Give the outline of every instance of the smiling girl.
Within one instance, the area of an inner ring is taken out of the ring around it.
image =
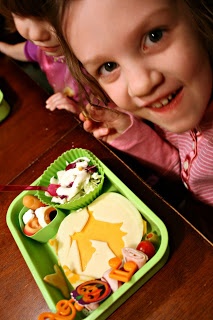
[[[80,114],[85,130],[93,133],[95,137],[102,139],[116,148],[130,154],[138,159],[143,163],[148,163],[163,175],[180,175],[187,189],[198,199],[213,206],[213,104],[212,100],[213,20],[212,5],[211,1],[155,0],[84,0],[80,1],[72,0],[61,2],[56,0],[54,2],[61,10],[60,20],[63,25],[55,23],[55,27],[63,42],[67,57],[71,60],[70,67],[75,76],[83,83],[91,82],[95,94],[105,102],[111,100],[120,108],[129,112],[120,116],[109,124],[104,121],[96,123]],[[82,66],[87,72],[82,73]],[[154,125],[148,125],[147,121]]]
[[[183,183],[196,199],[213,206],[213,110],[212,91],[213,77],[212,73],[213,53],[213,11],[212,0],[130,0],[69,0],[65,1],[57,0],[49,0],[49,6],[58,11],[55,17],[53,10],[49,10],[46,15],[53,25],[63,46],[71,72],[83,86],[89,84],[94,94],[105,103],[113,101],[124,112],[111,122],[106,122],[104,116],[101,122],[95,122],[81,114],[80,117],[84,124],[85,131],[92,132],[95,137],[102,139],[112,146],[129,154],[159,171],[161,175],[170,176],[181,176]]]

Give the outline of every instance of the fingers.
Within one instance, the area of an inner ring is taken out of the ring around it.
[[[97,122],[85,117],[84,113],[80,113],[79,118],[83,122],[83,126],[84,130],[90,133],[92,133],[95,138],[100,139],[108,143],[110,143],[115,139],[121,135],[131,124],[131,119],[129,115],[124,113],[120,113],[118,118],[115,121],[111,122]]]
[[[84,121],[83,119],[83,126],[84,130],[88,132],[93,133],[94,131],[95,130],[100,127],[100,124],[98,124],[93,121],[89,119],[85,119]]]
[[[107,138],[110,133],[110,129],[109,128],[105,128],[101,127],[103,128],[98,128],[98,129],[93,131],[93,136],[98,139],[105,140],[107,141]]]
[[[59,92],[54,94],[46,100],[46,108],[51,111],[53,111],[56,109],[64,109],[68,111],[73,113],[78,114],[80,113],[80,108],[77,103],[76,103],[64,95],[63,93]]]
[[[95,122],[90,119],[86,119],[83,115],[84,114],[80,114],[79,118],[83,121],[83,126],[84,130],[92,134],[96,138],[107,142],[114,138],[115,129],[113,128],[108,127],[106,124],[102,123]]]
[[[83,113],[81,112],[79,115],[79,119],[84,122],[86,119],[87,121],[87,119]]]
[[[84,130],[90,133],[92,133],[95,138],[100,139],[107,139],[107,137],[110,133],[110,128],[103,126],[100,125],[100,123],[97,123],[87,119],[87,120],[84,121],[83,126]]]

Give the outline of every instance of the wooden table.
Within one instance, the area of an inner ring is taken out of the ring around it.
[[[56,158],[63,152],[74,147],[80,147],[88,149],[94,153],[143,201],[160,217],[165,224],[169,233],[170,256],[166,265],[113,313],[108,319],[112,320],[129,319],[153,319],[157,320],[196,319],[202,319],[209,320],[213,318],[213,249],[211,244],[198,232],[176,211],[147,186],[142,179],[106,146],[84,131],[78,119],[65,111],[49,112],[45,108],[46,93],[40,88],[10,60],[0,55],[0,86],[12,108],[11,114],[0,126],[0,171],[1,183],[9,184],[29,184],[42,174],[43,170]],[[8,207],[18,193],[0,193],[0,206],[1,210],[0,227],[0,243],[1,247],[0,256],[0,297],[1,301],[0,308],[1,319],[20,320],[36,320],[39,314],[48,310],[46,303],[33,278],[6,224],[6,215]]]

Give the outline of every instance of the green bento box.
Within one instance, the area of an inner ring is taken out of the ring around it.
[[[10,108],[9,104],[5,101],[3,94],[3,93],[0,89],[0,122],[1,122],[8,116],[10,112]]]
[[[147,232],[151,232],[155,231],[158,235],[160,239],[160,243],[156,253],[147,263],[132,276],[131,280],[121,285],[118,290],[113,293],[95,310],[91,314],[86,315],[81,312],[78,313],[76,319],[99,320],[105,320],[134,293],[156,273],[160,269],[164,266],[168,258],[169,249],[168,242],[168,233],[164,224],[153,211],[148,208],[121,180],[100,161],[101,166],[104,170],[104,181],[101,193],[108,192],[115,192],[119,193],[131,201],[138,210],[147,223]],[[12,202],[8,210],[6,220],[9,228],[38,286],[49,308],[52,312],[56,312],[56,303],[64,298],[60,291],[44,282],[43,279],[46,275],[54,272],[53,266],[58,263],[56,254],[52,249],[49,243],[40,243],[24,235],[19,225],[18,213],[23,209],[22,199],[25,194],[32,194],[32,191],[26,191],[19,194]],[[38,185],[40,181],[40,177],[33,183]]]

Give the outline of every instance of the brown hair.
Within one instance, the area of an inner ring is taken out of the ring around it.
[[[52,21],[57,33],[61,40],[61,43],[64,49],[65,54],[67,58],[67,62],[72,73],[82,86],[89,85],[94,95],[98,96],[106,104],[110,100],[108,96],[100,86],[96,80],[86,72],[82,72],[83,67],[80,61],[75,56],[71,47],[67,42],[62,29],[62,25],[61,21],[63,20],[64,13],[68,5],[73,1],[78,1],[76,0],[53,0],[56,6],[60,8],[58,18]],[[188,7],[191,14],[195,23],[195,27],[200,35],[201,39],[209,55],[212,67],[213,67],[213,0],[183,0]]]
[[[10,29],[10,31],[15,31],[15,26],[13,20],[12,13],[22,17],[34,17],[42,20],[53,21],[54,21],[54,17],[56,18],[58,13],[57,8],[53,1],[45,0],[19,0],[21,1],[13,0],[0,0],[0,14],[5,17],[8,25]]]
[[[9,18],[11,17],[11,13],[24,17],[29,17],[29,16],[47,20],[48,20],[49,15],[52,21],[52,16],[53,14],[57,15],[57,11],[54,10],[57,8],[54,3],[54,1],[44,0],[19,0],[21,1],[13,0],[0,0],[0,14],[1,14],[6,17]]]
[[[61,19],[64,15],[64,11],[66,8],[67,3],[72,0],[65,1],[61,0],[0,0],[0,14],[6,18],[7,28],[10,32],[16,31],[12,15],[12,13],[22,17],[32,17],[43,20],[48,21],[57,31],[57,35],[62,47],[64,50],[68,65],[72,74],[76,79],[78,83],[80,92],[83,92],[81,99],[86,99],[90,101],[88,92],[84,87],[86,83],[88,87],[94,86],[90,84],[93,82],[93,78],[88,75],[89,80],[85,80],[80,63],[73,53],[71,49],[68,45],[64,38],[61,27]],[[100,95],[101,99],[107,103],[106,99],[101,90]],[[94,88],[99,84],[95,80]]]
[[[49,21],[54,27],[59,38],[59,40],[64,50],[68,65],[72,74],[80,84],[83,90],[85,85],[89,85],[94,95],[98,97],[106,104],[111,100],[100,86],[96,80],[85,71],[81,63],[74,54],[71,47],[67,42],[62,29],[62,22],[66,8],[73,1],[79,1],[77,0],[21,0],[17,1],[13,0],[0,0],[0,13],[4,14],[13,12],[22,16],[34,16]],[[195,26],[203,41],[204,46],[205,46],[210,58],[211,64],[213,66],[213,0],[183,0],[188,7],[194,20]]]
[[[49,15],[48,20],[54,27],[57,35],[62,46],[66,57],[66,61],[72,74],[78,82],[81,90],[85,91],[85,87],[90,87],[90,91],[94,96],[99,98],[106,106],[111,100],[105,91],[101,87],[97,81],[88,73],[87,73],[82,64],[77,58],[74,53],[72,49],[66,39],[64,35],[62,22],[63,20],[64,14],[68,5],[72,2],[77,0],[49,0],[49,2],[53,2],[56,8],[58,13],[57,18],[53,17],[53,15]],[[90,97],[89,97],[87,92],[85,92],[88,101],[90,101]]]

